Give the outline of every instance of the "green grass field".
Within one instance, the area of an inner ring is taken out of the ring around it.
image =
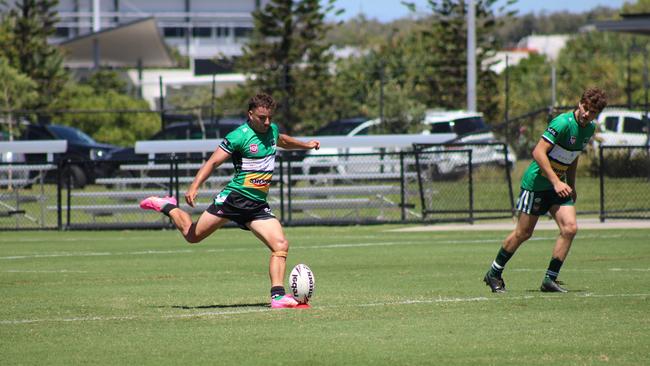
[[[187,365],[396,365],[419,364],[456,365],[650,365],[650,230],[581,230],[560,276],[572,292],[565,294],[543,294],[537,290],[549,260],[555,231],[540,231],[512,258],[504,275],[509,292],[493,295],[481,280],[507,232],[394,232],[399,226],[288,228],[287,233],[292,246],[289,266],[302,262],[310,265],[316,277],[316,292],[309,310],[273,310],[267,307],[269,285],[267,274],[268,252],[249,232],[227,228],[197,246],[187,246],[176,232],[3,232],[0,241],[0,364]]]

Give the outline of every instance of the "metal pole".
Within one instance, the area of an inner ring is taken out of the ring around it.
[[[216,76],[214,72],[212,75],[211,102],[210,105],[210,114],[211,112],[210,120],[211,124],[216,124],[216,138],[220,138],[220,132],[219,125],[217,121],[215,121],[215,110],[216,88]]]
[[[384,73],[384,65],[383,60],[380,64],[379,74],[380,82],[379,108],[379,114],[380,124],[381,128],[384,128]]]
[[[405,193],[405,175],[404,156],[404,152],[400,150],[399,154],[400,160],[400,191],[401,213],[401,221],[406,221]]]
[[[467,26],[467,109],[470,111],[477,111],[476,100],[476,86],[477,80],[476,57],[476,34],[475,27],[476,19],[476,14],[475,0],[469,0],[468,3]]]
[[[292,184],[292,176],[291,157],[287,157],[287,195],[288,200],[287,211],[288,219],[287,226],[291,224],[292,220],[292,194],[291,190]]]
[[[280,177],[279,181],[280,199],[280,216],[281,220],[280,220],[283,225],[285,224],[285,217],[284,196],[284,158],[283,160],[281,156],[279,160],[280,164],[280,170],[279,168]]]
[[[472,225],[474,221],[474,199],[473,180],[472,175],[473,177],[472,153],[472,149],[468,150],[468,154],[469,162],[468,167],[469,193],[469,221]]]
[[[601,222],[605,222],[605,212],[604,201],[605,197],[604,182],[604,176],[605,162],[603,156],[603,146],[599,144],[599,169],[600,191],[600,213],[599,217]]]
[[[100,18],[100,0],[93,0],[92,4],[93,10],[92,8],[93,14],[93,32],[97,32],[101,29]]]
[[[141,99],[143,96],[143,63],[141,58],[138,58],[137,64],[138,78],[138,95]]]
[[[163,80],[162,76],[159,76],[159,94],[160,96],[159,101],[160,109],[160,113],[162,128],[163,130],[166,126],[165,122],[164,107],[164,97]]]
[[[628,109],[632,109],[632,97],[631,76],[631,45],[629,45],[627,49],[627,53],[626,57],[627,65],[626,85],[627,103]]]
[[[92,5],[92,10],[93,16],[92,21],[93,33],[99,32],[101,28],[100,21],[100,0],[93,0]],[[99,69],[100,65],[100,58],[99,41],[96,37],[93,40],[93,54],[94,68],[95,70]]]
[[[646,139],[645,144],[648,145],[650,144],[650,121],[648,118],[648,48],[644,46],[643,51],[643,89],[645,98],[643,108],[643,118],[645,122],[646,126]]]
[[[63,186],[62,177],[62,173],[61,175],[63,165],[62,161],[57,161],[57,173],[56,171],[57,178],[57,226],[58,230],[62,230],[62,184]]]
[[[505,65],[505,106],[504,110],[505,130],[506,142],[510,144],[509,117],[509,58],[506,54]]]

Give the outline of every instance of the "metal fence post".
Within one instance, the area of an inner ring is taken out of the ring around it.
[[[71,193],[72,179],[71,174],[72,176],[72,171],[68,167],[66,180],[67,190],[67,206],[66,225],[66,229],[70,229],[71,215]],[[69,158],[65,163],[68,166],[72,165],[71,164],[71,160]]]
[[[503,144],[504,148],[505,162],[506,177],[508,188],[510,202],[511,212],[513,216],[515,213],[515,207],[513,191],[512,186],[512,181],[509,163],[508,156],[509,151],[508,146],[507,144]],[[513,166],[514,168],[514,163]]]
[[[279,168],[280,177],[279,182],[280,180],[280,216],[281,220],[280,220],[284,225],[285,223],[285,219],[284,198],[284,161],[281,156],[279,159],[280,161],[280,170]]]
[[[599,163],[600,197],[600,213],[599,217],[601,222],[605,222],[605,214],[604,199],[605,195],[604,186],[604,174],[605,164],[603,150],[603,146],[599,144]]]
[[[469,172],[468,170],[469,176],[468,175],[469,182],[469,222],[473,224],[474,220],[474,209],[473,186],[472,171],[473,173],[472,154],[472,149],[468,150],[469,160],[469,165],[468,163]]]
[[[61,172],[62,172],[63,165],[62,161],[58,160],[57,165],[56,179],[57,185],[57,228],[60,232],[63,228],[62,223],[62,176]]]
[[[174,183],[174,174],[175,172],[174,161],[176,157],[173,153],[169,161],[169,186],[168,188],[169,196],[173,196],[174,195],[173,191]]]
[[[421,169],[419,161],[419,153],[420,151],[419,146],[414,145],[414,154],[417,174],[421,204],[422,219],[424,220],[426,218],[427,212],[425,200],[424,196],[424,192],[421,174]]]
[[[406,221],[405,192],[405,177],[404,156],[404,152],[400,150],[399,154],[400,160],[400,191],[401,213],[401,221]]]
[[[287,177],[288,175],[287,184],[288,182],[287,191],[287,195],[288,203],[287,207],[288,213],[288,220],[287,225],[290,225],[292,220],[292,198],[291,185],[292,187],[291,181],[292,177],[291,158],[289,157],[287,161],[287,168],[288,172]]]
[[[179,168],[179,160],[176,156],[174,167],[175,190],[175,195],[177,202],[180,202],[179,185],[179,177],[180,173]]]

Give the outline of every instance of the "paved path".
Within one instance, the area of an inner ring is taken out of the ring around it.
[[[473,224],[464,223],[438,224],[410,227],[392,230],[390,231],[405,232],[432,231],[510,231],[515,227],[515,223],[512,219],[507,221],[491,222],[483,222],[479,221]],[[578,218],[578,225],[579,229],[650,229],[650,220],[607,220],[603,223],[594,218]],[[556,223],[552,220],[542,216],[538,222],[536,230],[558,230]]]

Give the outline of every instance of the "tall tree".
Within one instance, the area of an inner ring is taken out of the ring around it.
[[[14,123],[14,111],[21,109],[37,96],[35,82],[28,77],[17,70],[11,67],[5,58],[0,57],[0,108],[3,112],[2,115],[7,123],[9,138],[12,141],[15,132]]]
[[[331,77],[329,69],[333,57],[329,51],[330,44],[324,39],[329,26],[324,22],[326,14],[334,11],[334,0],[323,1],[313,0],[271,0],[265,7],[253,13],[255,27],[251,41],[244,49],[243,55],[237,64],[238,69],[251,75],[246,86],[249,92],[261,91],[270,92],[279,103],[276,120],[284,124],[288,132],[302,132],[311,131],[325,119],[335,115],[330,102],[330,91]],[[232,93],[228,95],[242,95],[242,93]]]
[[[59,0],[17,0],[13,7],[4,6],[5,17],[3,19],[3,26],[7,31],[7,36],[0,38],[0,55],[6,57],[9,61],[10,65],[29,77],[37,83],[39,92],[38,98],[34,99],[28,107],[34,109],[45,109],[56,99],[68,79],[68,75],[63,66],[63,58],[57,47],[48,44],[47,38],[55,33],[55,25],[57,21],[57,14],[54,10]]]
[[[448,109],[464,108],[466,104],[467,50],[467,20],[468,2],[464,0],[428,0],[428,6],[432,13],[431,17],[425,18],[419,22],[420,30],[409,35],[401,43],[403,52],[410,60],[410,72],[416,76],[418,85],[422,86],[421,93],[415,96],[421,102],[428,106],[435,106]],[[478,78],[477,92],[478,108],[490,118],[496,117],[498,105],[494,91],[496,87],[496,75],[486,67],[487,60],[494,55],[499,46],[493,33],[504,19],[498,20],[496,13],[515,15],[506,9],[517,0],[507,1],[501,8],[495,9],[497,0],[476,0],[476,54]],[[414,4],[403,3],[415,10]]]

